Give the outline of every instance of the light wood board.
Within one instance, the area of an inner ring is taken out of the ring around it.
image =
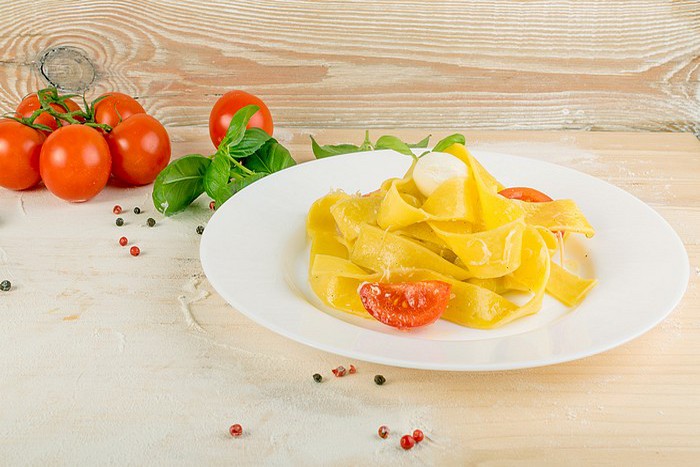
[[[202,277],[195,227],[210,217],[205,200],[181,215],[166,219],[152,213],[149,187],[126,190],[111,187],[91,202],[76,206],[53,199],[44,189],[19,194],[0,189],[0,276],[12,279],[14,290],[0,295],[0,457],[7,464],[240,464],[355,465],[359,464],[608,465],[694,465],[700,454],[700,201],[696,185],[700,175],[700,143],[689,134],[468,131],[468,142],[475,147],[541,159],[569,166],[617,184],[653,206],[671,223],[686,244],[692,275],[684,300],[663,323],[645,335],[617,349],[579,361],[530,370],[488,373],[449,373],[407,370],[351,361],[291,342],[249,321],[225,303]],[[279,129],[278,135],[300,160],[309,159],[308,133],[327,143],[362,139],[362,130]],[[204,127],[170,128],[176,155],[210,149]],[[420,427],[429,439],[408,453],[399,449],[399,436]],[[117,229],[111,209],[116,202],[129,209],[138,204],[145,214],[125,213],[126,225]],[[358,365],[358,374],[334,380],[329,369],[351,363]],[[143,254],[133,259],[116,241],[122,234],[141,247]],[[421,139],[428,130],[377,130],[377,134],[396,133],[408,140]],[[246,434],[238,440],[227,435],[229,424],[242,423]],[[379,425],[388,424],[393,433],[386,442],[375,435]],[[381,388],[371,381],[379,372],[389,381]],[[311,379],[316,371],[327,377],[320,386]],[[159,221],[151,230],[143,224],[150,215]]]

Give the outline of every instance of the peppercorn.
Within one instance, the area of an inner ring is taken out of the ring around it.
[[[215,210],[216,205],[215,201],[211,201],[209,204],[210,211],[211,210]]]
[[[387,426],[383,425],[381,426],[380,426],[378,430],[378,434],[380,438],[385,439],[389,436],[389,430]]]
[[[6,292],[10,290],[11,288],[11,282],[8,280],[2,280],[4,281],[0,282],[0,290],[4,292]]]
[[[118,218],[117,218],[115,222],[117,226],[123,226],[124,224],[124,219],[120,217]]]
[[[135,214],[139,214],[141,213],[141,209],[138,207],[134,207],[133,211]]]
[[[382,386],[386,381],[386,379],[384,376],[380,375],[375,375],[374,380],[375,384]]]
[[[357,370],[355,366],[351,364],[349,367],[348,373],[350,374],[354,374],[358,371]]]
[[[242,435],[242,426],[239,424],[234,424],[229,428],[229,432],[231,436],[236,437],[238,437]]]
[[[119,239],[119,243],[122,247],[123,246],[127,245],[128,241],[128,239],[124,236]]]
[[[151,227],[155,226],[156,222],[155,219],[151,218],[148,218],[147,220],[147,224],[150,228]]]
[[[140,250],[138,246],[132,246],[130,249],[130,254],[133,256],[137,256],[140,254]]]
[[[412,436],[416,443],[420,443],[424,438],[424,434],[421,430],[417,429],[415,431],[414,429]]]
[[[197,234],[202,235],[204,231],[204,227],[202,225],[198,225],[196,229]]]
[[[113,208],[113,213],[118,215],[119,214],[122,212],[122,207],[119,205],[115,205]]]
[[[343,366],[339,366],[331,371],[337,377],[342,377],[346,375],[347,370]]]
[[[415,446],[416,442],[413,437],[409,435],[405,435],[400,439],[400,443],[401,447],[405,450],[409,450]]]
[[[322,375],[321,375],[317,373],[313,375],[313,377],[314,381],[318,383],[322,382]]]

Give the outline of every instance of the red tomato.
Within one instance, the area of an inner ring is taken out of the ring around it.
[[[40,170],[43,181],[49,190],[58,197],[68,201],[77,202],[87,201],[99,193],[105,186],[110,175],[111,159],[108,145],[103,136],[95,129],[82,125],[70,125],[58,129],[47,138],[42,148],[40,158]]]
[[[401,329],[423,326],[435,322],[445,311],[450,299],[451,285],[443,281],[427,281],[392,283],[365,283],[361,286],[359,294],[364,307],[374,318],[387,325]]]
[[[96,104],[94,109],[95,113],[94,118],[96,123],[105,124],[114,127],[134,114],[141,114],[146,113],[143,107],[132,97],[122,93],[116,92],[104,93],[100,97],[107,96]]]
[[[40,181],[39,160],[42,144],[46,138],[43,133],[16,121],[7,119],[8,120],[0,120],[0,186],[14,190],[22,190],[32,187]]]
[[[510,187],[512,188],[507,188],[499,192],[499,194],[507,198],[520,200],[528,202],[549,202],[554,201],[549,196],[535,189],[526,187]]]
[[[34,111],[40,109],[41,107],[37,94],[35,93],[24,98],[17,107],[16,112],[22,117],[30,117]],[[34,123],[46,125],[53,130],[57,130],[58,126],[55,118],[43,111],[34,121]],[[73,111],[80,110],[79,105],[70,99],[66,99],[64,102],[68,108],[68,111]],[[59,104],[53,103],[50,107],[61,113],[67,113],[66,109]],[[78,118],[78,120],[82,120],[82,118]],[[66,122],[61,122],[65,125]]]
[[[112,173],[117,179],[130,185],[143,185],[153,182],[162,169],[166,167],[171,157],[171,146],[169,137],[163,125],[156,119],[146,114],[134,114],[117,126],[107,135],[107,140],[112,157]]]
[[[268,108],[262,100],[251,94],[238,90],[234,90],[223,95],[215,104],[211,112],[209,122],[209,129],[210,137],[215,147],[217,147],[227,132],[231,119],[238,110],[248,105],[255,105],[261,109],[253,115],[248,124],[247,128],[255,127],[260,128],[272,136],[273,132],[273,122],[271,114]]]

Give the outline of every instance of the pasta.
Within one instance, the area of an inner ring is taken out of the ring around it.
[[[422,195],[413,178],[414,163],[404,177],[386,180],[376,192],[362,196],[333,191],[311,205],[307,220],[307,232],[311,242],[309,281],[314,293],[328,306],[356,315],[370,317],[358,295],[358,288],[365,282],[394,282],[438,280],[451,284],[451,297],[442,318],[461,325],[481,329],[492,329],[539,311],[545,292],[570,307],[578,305],[595,284],[596,280],[580,278],[552,260],[559,246],[554,232],[594,236],[594,230],[572,200],[535,203],[509,199],[498,194],[504,187],[473,158],[463,145],[455,144],[444,151],[462,160],[468,168],[467,176],[447,180],[428,196]],[[514,293],[527,294],[527,300],[520,305],[505,296]]]

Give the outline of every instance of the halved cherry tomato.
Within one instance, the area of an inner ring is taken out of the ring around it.
[[[260,110],[253,115],[248,124],[247,128],[255,127],[260,128],[272,136],[273,132],[273,123],[271,114],[269,109],[263,101],[254,95],[238,90],[234,90],[223,95],[215,104],[210,114],[209,125],[209,131],[212,142],[217,147],[227,132],[229,125],[234,114],[240,109],[248,105],[254,105],[258,106]]]
[[[521,200],[527,202],[549,202],[554,201],[549,196],[535,189],[527,187],[510,187],[512,188],[507,188],[499,192],[499,194],[507,198]]]
[[[108,145],[101,133],[90,127],[82,125],[70,125],[59,128],[48,137],[42,147],[40,158],[40,170],[43,181],[49,190],[58,197],[73,202],[79,202],[86,201],[98,194],[105,186],[109,178],[111,165],[111,158]]]
[[[374,318],[387,325],[401,329],[413,328],[430,324],[436,321],[445,311],[450,299],[451,285],[443,281],[430,281],[387,283],[374,282],[365,283],[360,287],[359,294],[364,307]]]
[[[45,139],[44,133],[13,120],[7,119],[0,121],[0,186],[14,190],[24,190],[37,184],[40,180],[39,160],[42,144]]]
[[[30,117],[33,113],[35,111],[42,108],[36,93],[24,97],[16,109],[16,113],[25,118]],[[42,112],[34,121],[34,123],[46,125],[53,130],[57,130],[58,126],[55,118],[50,115],[46,112]],[[64,102],[68,110],[56,103],[49,104],[53,109],[60,113],[70,112],[80,110],[79,104],[70,99],[66,99]],[[78,120],[82,120],[81,118],[77,118]]]
[[[159,121],[143,112],[131,116],[113,128],[106,138],[112,158],[112,173],[117,179],[130,185],[143,185],[153,182],[162,169],[168,164],[171,156],[171,146],[167,131]]]
[[[105,124],[114,127],[134,114],[144,114],[146,112],[139,102],[129,95],[117,92],[109,92],[101,95],[97,99],[105,97],[95,105],[94,112],[94,119],[96,123]]]

